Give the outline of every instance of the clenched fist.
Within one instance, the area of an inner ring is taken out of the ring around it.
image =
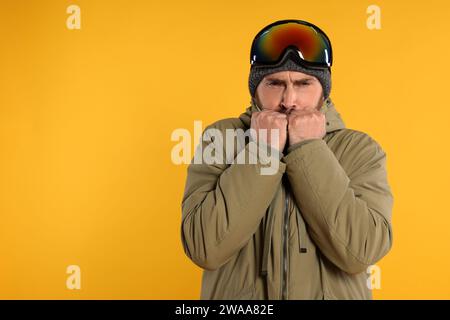
[[[290,146],[296,143],[309,139],[320,139],[324,137],[326,133],[326,120],[325,115],[321,112],[317,110],[297,110],[291,112],[288,116],[288,126],[289,144]]]
[[[288,122],[286,114],[278,112],[271,110],[264,110],[260,112],[253,112],[251,119],[251,128],[256,130],[257,137],[255,137],[259,142],[260,140],[259,129],[266,129],[267,131],[266,135],[261,135],[261,141],[282,152],[285,146],[287,138],[287,126]],[[278,129],[279,135],[278,146],[276,146],[276,142],[271,140],[271,129]]]

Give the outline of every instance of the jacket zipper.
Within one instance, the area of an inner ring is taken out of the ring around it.
[[[288,256],[288,240],[287,242],[288,234],[289,221],[288,198],[288,191],[286,186],[285,188],[285,198],[284,209],[283,228],[283,234],[282,232],[283,237],[282,244],[283,242],[282,275],[281,288],[282,294],[281,299],[286,301],[287,297],[287,276],[288,260],[287,262]]]

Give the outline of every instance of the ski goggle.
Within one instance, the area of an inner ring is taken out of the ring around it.
[[[313,24],[300,20],[282,20],[271,24],[262,29],[255,37],[252,44],[250,58],[251,65],[275,65],[279,63],[288,49],[293,49],[297,52],[300,62],[309,67],[322,69],[331,67],[332,63],[332,51],[331,42],[323,31]]]

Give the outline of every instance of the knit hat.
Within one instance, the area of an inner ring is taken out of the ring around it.
[[[314,69],[301,65],[301,62],[296,51],[292,49],[288,49],[281,60],[277,65],[267,65],[261,66],[252,65],[250,70],[249,81],[249,88],[252,99],[255,95],[257,87],[264,77],[270,74],[282,71],[297,71],[316,77],[322,85],[324,97],[326,100],[329,96],[331,88],[331,73],[330,69]]]

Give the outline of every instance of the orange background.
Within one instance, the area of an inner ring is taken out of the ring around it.
[[[183,253],[180,237],[181,205],[187,165],[173,165],[170,155],[175,143],[169,137],[176,128],[193,129],[194,119],[203,121],[203,127],[221,118],[238,116],[249,105],[248,80],[250,45],[254,35],[264,26],[278,19],[303,19],[318,25],[330,36],[334,51],[332,98],[348,127],[369,133],[387,152],[389,180],[394,194],[394,247],[379,264],[382,272],[381,289],[373,291],[376,299],[450,299],[450,217],[449,202],[450,160],[448,124],[450,109],[447,99],[450,48],[448,37],[450,30],[448,1],[231,1],[9,1],[0,2],[0,284],[1,299],[195,299],[199,297],[201,271]],[[73,3],[81,8],[81,30],[68,30],[66,8]],[[381,30],[368,30],[366,8],[372,4],[381,7]],[[81,290],[68,290],[66,268],[73,264],[81,267]]]

